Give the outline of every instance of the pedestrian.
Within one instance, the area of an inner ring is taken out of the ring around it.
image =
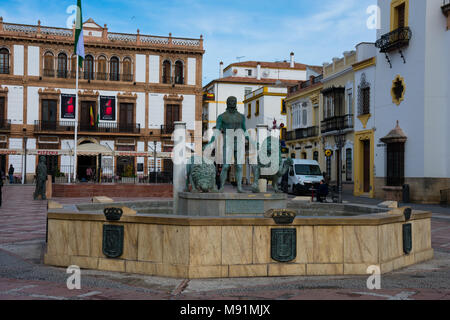
[[[14,168],[12,164],[11,164],[8,172],[10,184],[13,184],[14,182]]]
[[[328,184],[324,181],[326,180],[321,180],[318,190],[317,197],[318,202],[325,202],[323,201],[327,199],[326,198],[329,192],[328,189]]]

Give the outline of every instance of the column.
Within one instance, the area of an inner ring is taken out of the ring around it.
[[[178,215],[178,196],[179,192],[183,192],[185,187],[186,175],[186,122],[174,122],[175,129],[173,135],[174,146],[172,158],[173,164],[173,213]]]

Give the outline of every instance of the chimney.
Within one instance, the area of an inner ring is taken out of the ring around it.
[[[223,63],[221,60],[220,65],[220,73],[219,78],[223,78],[224,74],[223,76],[224,71],[223,67]]]
[[[258,61],[257,68],[257,80],[261,80],[261,65]]]
[[[291,52],[290,57],[290,68],[294,68],[295,66],[295,59],[294,52]]]

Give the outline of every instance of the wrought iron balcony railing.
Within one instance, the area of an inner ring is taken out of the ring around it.
[[[301,139],[318,136],[319,134],[319,127],[317,126],[312,126],[314,127],[302,128],[291,131],[288,131],[286,137],[286,141],[291,141]]]
[[[353,115],[346,115],[344,116],[338,116],[327,119],[321,122],[321,132],[324,133],[352,128],[353,128],[354,124],[353,123]]]
[[[403,27],[395,30],[389,33],[382,35],[381,38],[376,41],[375,46],[380,49],[380,52],[385,53],[395,50],[397,50],[402,48],[408,46],[412,36],[412,30],[408,27]]]
[[[126,124],[111,122],[103,122],[96,124],[92,125],[89,123],[78,122],[78,130],[81,132],[110,133],[127,133],[140,134],[140,124],[130,123],[124,123]],[[57,132],[62,133],[66,132],[70,133],[74,132],[75,128],[75,121],[52,121],[38,120],[35,121],[34,130],[36,132]]]

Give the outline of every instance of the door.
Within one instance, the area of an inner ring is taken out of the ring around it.
[[[95,131],[96,127],[96,116],[97,112],[96,108],[96,104],[95,102],[87,101],[82,101],[81,104],[80,125],[80,130],[83,131]]]
[[[120,132],[132,132],[133,130],[134,112],[134,105],[130,103],[121,103],[120,106],[119,122],[119,126]]]
[[[57,112],[57,104],[56,100],[42,100],[41,118],[42,124],[42,129],[45,130],[55,130],[56,128]]]
[[[45,156],[46,160],[47,171],[47,175],[51,175],[52,176],[52,180],[54,183],[54,179],[58,170],[58,156],[50,155],[52,156],[49,155]]]
[[[167,130],[169,130],[170,131],[166,133],[172,133],[174,129],[174,122],[179,121],[181,120],[180,115],[180,105],[176,104],[175,105],[169,104],[167,105],[166,106],[166,119],[165,123]]]
[[[363,154],[364,160],[363,168],[364,174],[363,178],[364,184],[364,193],[366,193],[370,192],[370,140],[367,140],[363,142],[363,150],[364,156]]]

